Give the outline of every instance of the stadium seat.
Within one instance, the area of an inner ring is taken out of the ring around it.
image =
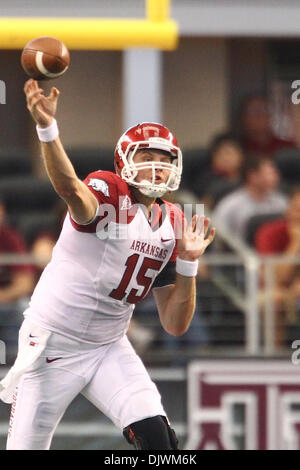
[[[240,183],[230,181],[230,180],[225,179],[221,179],[219,180],[215,180],[212,184],[208,185],[207,189],[212,199],[212,207],[216,206],[218,202],[230,193],[240,187]]]
[[[199,192],[199,186],[198,182],[201,178],[204,172],[207,172],[209,168],[209,154],[207,149],[203,148],[199,148],[195,149],[191,149],[183,150],[183,169],[181,189],[185,188],[193,191],[198,194]]]
[[[21,212],[34,210],[49,211],[57,201],[59,196],[55,192],[49,180],[42,180],[30,175],[26,176],[17,175],[16,177],[10,176],[9,177],[0,179],[0,193],[4,200],[8,215],[11,212]]]
[[[264,214],[256,215],[250,218],[247,224],[246,231],[246,242],[252,247],[254,247],[255,243],[255,236],[257,232],[258,229],[265,223],[280,219],[284,216],[282,213],[277,213],[269,214],[271,213],[267,214]]]
[[[32,164],[30,156],[27,152],[22,149],[14,148],[6,148],[4,147],[0,149],[0,172],[1,178],[8,176],[13,176],[26,174],[30,174],[32,170]]]
[[[274,162],[278,168],[284,182],[288,184],[296,185],[300,185],[300,149],[282,149],[274,155]]]
[[[110,148],[103,148],[99,147],[95,148],[70,148],[66,150],[67,154],[71,161],[79,178],[84,179],[87,175],[93,171],[101,170],[110,171],[114,171],[113,160],[114,153],[114,149]]]
[[[12,213],[9,214],[8,219],[9,223],[20,232],[23,236],[28,246],[31,246],[33,242],[40,234],[44,233],[48,233],[54,237],[58,234],[59,230],[58,224],[59,224],[57,215],[55,211],[50,212],[48,211],[44,212],[40,211],[31,211],[22,213],[18,212]]]

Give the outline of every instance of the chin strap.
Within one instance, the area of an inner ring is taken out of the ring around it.
[[[164,190],[158,191],[160,190],[154,190],[150,188],[144,187],[146,188],[141,187],[137,187],[137,188],[140,192],[146,196],[155,198],[162,197],[167,191],[168,190]]]

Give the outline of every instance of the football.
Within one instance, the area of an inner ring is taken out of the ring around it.
[[[37,80],[45,80],[54,79],[64,74],[68,68],[70,63],[70,55],[66,46],[58,39],[51,37],[39,37],[29,42],[24,48],[21,55],[21,63],[24,70],[28,76]]]

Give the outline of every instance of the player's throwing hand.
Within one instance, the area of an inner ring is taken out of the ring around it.
[[[39,127],[45,128],[51,125],[53,117],[55,116],[56,111],[59,92],[58,88],[52,87],[51,92],[47,98],[44,94],[44,90],[38,87],[38,84],[36,80],[31,79],[25,82],[24,90],[26,97],[27,103],[27,107],[31,114],[34,120]]]
[[[203,255],[207,247],[211,244],[214,239],[215,235],[215,228],[213,227],[211,228],[208,236],[207,236],[210,219],[203,216],[194,215],[189,224],[184,218],[184,224],[182,232],[182,236],[178,240],[178,258],[189,261],[194,261],[198,259],[202,255]]]

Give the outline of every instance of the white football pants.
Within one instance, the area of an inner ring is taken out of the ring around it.
[[[67,407],[80,392],[101,411],[112,420],[114,424],[122,430],[132,423],[156,415],[166,415],[161,403],[161,397],[155,385],[151,380],[142,362],[133,349],[126,336],[114,343],[102,346],[97,346],[76,341],[52,332],[47,342],[46,348],[30,368],[22,375],[15,393],[12,405],[7,444],[7,450],[49,450],[54,432]]]

